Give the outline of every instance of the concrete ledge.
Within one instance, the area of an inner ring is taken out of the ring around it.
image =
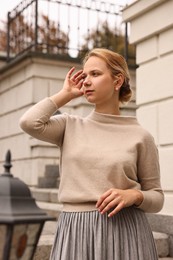
[[[150,224],[152,230],[156,232],[167,233],[165,234],[173,235],[173,216],[158,214],[147,213],[146,215]]]
[[[40,240],[37,247],[34,257],[34,260],[49,260],[50,255],[52,247],[54,236],[50,235],[43,235]]]
[[[49,215],[56,218],[57,219],[59,215],[62,210],[62,204],[54,203],[50,203],[37,201],[36,204],[37,202],[38,207],[40,207],[42,209]]]
[[[161,233],[153,232],[153,234],[155,241],[159,257],[167,257],[169,254],[169,236],[165,234]]]
[[[37,188],[31,187],[30,189],[33,196],[37,201],[49,202],[58,203],[58,189],[56,188],[57,189],[45,188]]]
[[[167,243],[169,247],[169,256],[173,257],[173,216],[165,215],[161,214],[157,214],[147,213],[146,215],[150,224],[152,231],[167,234],[168,238],[168,243]]]
[[[56,189],[57,190],[52,190],[50,194],[50,201],[53,203],[57,203],[58,201],[58,190]]]

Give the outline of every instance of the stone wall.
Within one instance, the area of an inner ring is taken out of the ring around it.
[[[29,185],[37,185],[38,177],[42,177],[44,174],[46,165],[51,165],[58,164],[59,160],[59,152],[55,146],[35,139],[22,132],[19,126],[19,119],[24,112],[31,106],[42,99],[57,92],[62,86],[63,80],[69,68],[76,65],[77,70],[80,66],[79,64],[71,61],[66,62],[40,57],[33,55],[26,55],[26,56],[6,65],[1,71],[0,92],[0,104],[1,108],[0,113],[0,147],[1,173],[3,170],[2,165],[2,161],[8,148],[12,153],[13,166],[12,171],[14,175],[20,177]],[[72,112],[72,107],[70,104],[64,109],[68,112]],[[77,107],[81,105],[83,101],[75,106]],[[82,111],[83,114],[86,111]]]

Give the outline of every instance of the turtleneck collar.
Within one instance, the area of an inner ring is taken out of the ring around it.
[[[129,125],[130,124],[138,124],[138,122],[135,116],[131,116],[117,115],[106,114],[97,112],[94,109],[87,117],[88,119],[102,123],[112,123],[121,124],[125,124]]]

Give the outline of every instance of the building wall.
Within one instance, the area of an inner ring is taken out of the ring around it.
[[[23,113],[30,107],[42,99],[55,93],[61,89],[67,72],[73,65],[78,69],[82,68],[79,63],[72,61],[63,61],[42,56],[27,55],[24,57],[16,60],[1,69],[0,74],[0,146],[0,173],[3,173],[3,160],[8,149],[10,149],[12,154],[12,161],[13,167],[11,170],[14,176],[19,177],[29,185],[32,186],[37,186],[39,177],[44,177],[46,165],[59,165],[59,151],[56,146],[35,139],[22,132],[19,126],[19,120]],[[60,109],[61,113],[66,112],[72,114],[77,114],[81,116],[86,116],[94,108],[82,97],[68,103],[67,105]],[[122,109],[122,113],[131,114],[135,114],[135,95],[133,101]],[[135,74],[132,70],[132,85],[135,94]]]
[[[59,160],[59,151],[54,145],[39,141],[29,136],[22,131],[19,126],[19,119],[26,110],[35,103],[46,97],[55,93],[61,89],[64,78],[69,68],[75,65],[77,69],[81,66],[72,62],[57,61],[49,59],[38,58],[34,57],[26,57],[18,61],[11,65],[8,64],[1,72],[0,91],[0,139],[0,153],[1,167],[0,172],[3,173],[2,160],[4,160],[7,149],[11,149],[13,164],[12,173],[17,177],[21,178],[29,185],[37,185],[38,177],[44,175],[45,165],[51,165],[58,164]],[[74,107],[70,104],[64,108],[66,111],[71,113],[83,104],[82,99]],[[82,109],[81,114],[87,113],[88,105],[86,104]]]
[[[172,17],[173,4],[173,0],[153,0],[149,1],[143,0],[137,0],[123,11],[123,17],[124,21],[130,22],[131,29],[130,38],[130,43],[136,43],[136,53],[137,63],[139,66],[136,73],[136,100],[138,107],[137,112],[137,116],[142,125],[152,133],[158,146],[160,159],[161,176],[162,186],[165,192],[165,204],[162,213],[165,214],[173,214],[172,202],[173,200],[173,114],[173,48],[173,15]]]

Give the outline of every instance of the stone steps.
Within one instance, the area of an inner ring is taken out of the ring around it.
[[[31,188],[31,192],[32,192],[34,198],[36,199],[37,205],[49,214],[57,219],[62,208],[62,206],[58,201],[58,190],[56,189],[41,189]],[[56,229],[56,221],[49,221],[47,222],[46,222],[41,236],[39,242],[34,259],[35,260],[48,260],[53,242],[54,236]],[[159,257],[160,260],[173,260],[173,257],[169,257],[169,237],[167,234],[158,232],[153,232],[153,233],[157,248]]]

